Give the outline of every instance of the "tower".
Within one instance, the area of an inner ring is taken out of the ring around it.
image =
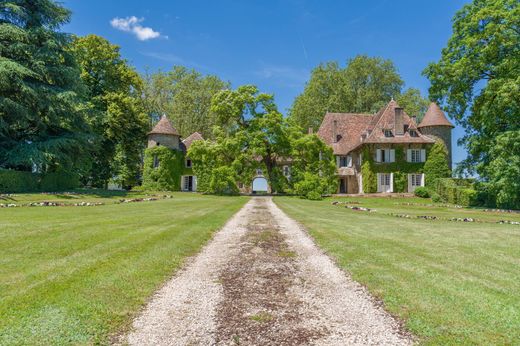
[[[450,169],[452,168],[452,143],[451,132],[454,126],[447,118],[445,114],[436,103],[432,102],[429,107],[424,117],[421,122],[418,126],[418,128],[422,134],[429,136],[437,140],[441,140],[445,145],[448,151],[448,161]]]
[[[180,150],[180,136],[177,130],[173,126],[167,117],[163,115],[160,120],[148,134],[148,149],[157,146],[164,146],[170,149]]]

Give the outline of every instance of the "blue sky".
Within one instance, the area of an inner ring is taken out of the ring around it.
[[[342,1],[269,0],[257,1],[221,0],[217,1],[67,0],[63,4],[73,11],[72,21],[62,29],[78,35],[97,34],[120,46],[122,55],[141,71],[162,69],[167,70],[176,64],[195,68],[205,74],[214,74],[231,82],[234,87],[244,84],[256,84],[264,92],[274,93],[280,110],[285,114],[294,99],[303,89],[313,67],[324,61],[337,61],[344,65],[346,60],[360,54],[383,57],[394,61],[407,87],[417,87],[426,95],[430,82],[420,74],[428,63],[439,59],[441,51],[451,34],[451,18],[468,1],[454,0],[427,1],[405,0]],[[464,149],[456,146],[456,140],[464,134],[458,126],[454,132],[454,162],[458,162],[466,156]]]

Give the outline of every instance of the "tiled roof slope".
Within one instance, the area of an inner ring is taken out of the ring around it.
[[[327,113],[317,133],[318,136],[327,144],[333,148],[334,154],[339,155],[348,153],[360,144],[361,144],[361,135],[366,129],[372,119],[372,115],[368,114],[342,113]],[[336,142],[334,139],[334,121],[336,121],[336,131],[339,136]]]
[[[169,120],[164,114],[159,121],[148,134],[164,134],[180,136],[178,132],[173,126]]]
[[[434,143],[435,141],[431,138],[418,132],[416,137],[410,136],[409,131],[405,131],[403,135],[395,135],[395,109],[400,107],[393,99],[376,114],[344,113],[327,113],[324,118],[319,130],[317,134],[324,142],[332,147],[335,155],[344,155],[365,143]],[[402,110],[403,122],[404,127],[408,129],[417,129],[417,123]],[[385,137],[384,130],[393,130],[394,137]],[[334,125],[336,129],[334,134]]]
[[[434,143],[435,141],[429,137],[428,137],[417,132],[418,137],[412,137],[408,131],[404,131],[404,135],[396,135],[396,129],[394,128],[395,122],[395,111],[399,106],[396,101],[392,100],[374,116],[374,121],[371,122],[367,138],[362,143]],[[417,129],[417,124],[403,110],[402,112],[404,128]],[[393,137],[385,137],[384,130],[392,130]]]
[[[182,141],[187,151],[191,145],[194,141],[200,140],[204,140],[203,136],[199,133],[197,132],[195,132],[193,133],[185,139]]]
[[[419,125],[419,128],[423,127],[432,126],[448,126],[453,128],[454,126],[447,118],[445,114],[436,103],[432,102],[429,107],[423,119]]]

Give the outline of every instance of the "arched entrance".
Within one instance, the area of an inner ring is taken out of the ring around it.
[[[267,194],[269,191],[269,187],[267,179],[262,175],[258,175],[253,178],[252,183],[252,194]]]

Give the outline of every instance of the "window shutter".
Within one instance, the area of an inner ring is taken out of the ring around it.
[[[395,151],[396,150],[392,149],[390,151],[390,161],[388,162],[395,162]]]
[[[390,192],[393,192],[394,188],[393,190],[394,173],[390,173]]]
[[[338,156],[336,156],[336,165],[339,169],[340,165],[340,157]]]
[[[352,167],[352,156],[350,153],[347,157],[347,165],[348,167]]]
[[[385,151],[384,149],[384,154],[385,162],[390,162],[390,156],[391,150],[387,149]]]
[[[425,162],[426,160],[426,153],[425,149],[421,149],[421,162]]]
[[[408,187],[407,191],[410,193],[411,193],[413,188],[412,187],[412,174],[409,174],[407,175],[408,179]]]
[[[411,149],[407,149],[407,162],[411,162],[412,161],[411,154]]]
[[[421,174],[421,186],[424,187],[425,185],[425,175],[423,174]]]
[[[376,152],[376,162],[381,162],[381,149],[377,149]]]
[[[193,176],[193,191],[196,192],[197,190],[197,177],[195,176]]]
[[[377,192],[381,192],[382,191],[381,184],[381,173],[377,173]]]

